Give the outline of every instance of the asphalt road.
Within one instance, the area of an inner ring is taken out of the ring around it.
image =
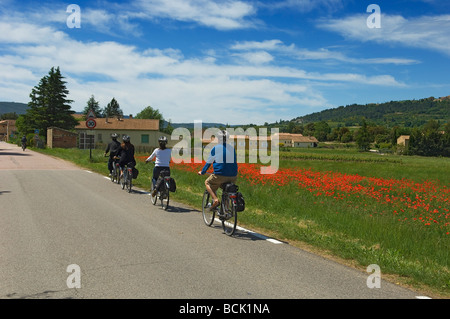
[[[152,204],[147,192],[136,189],[131,195],[103,176],[76,167],[69,163],[1,142],[0,147],[0,298],[67,298],[224,299],[360,299],[393,299],[416,298],[418,293],[382,280],[379,288],[368,288],[367,283],[369,273],[356,270],[284,243],[274,241],[245,230],[238,230],[234,237],[225,236],[218,222],[212,228],[204,225],[199,211],[172,201],[168,212]]]

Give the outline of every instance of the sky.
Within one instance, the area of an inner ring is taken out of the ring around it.
[[[31,90],[54,67],[59,67],[65,79],[73,111],[82,112],[92,94],[103,109],[115,97],[125,115],[135,115],[148,106],[159,110],[166,119],[176,123],[209,122],[236,125],[273,123],[280,120],[288,120],[322,110],[353,104],[364,104],[450,95],[450,0],[282,0],[276,1],[230,0],[177,0],[91,1],[71,0],[72,2],[54,1],[0,0],[0,101],[29,103]]]

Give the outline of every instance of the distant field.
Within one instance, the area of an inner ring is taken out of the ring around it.
[[[362,269],[371,264],[379,264],[382,274],[393,274],[397,282],[409,284],[446,297],[450,296],[450,207],[450,158],[429,158],[361,153],[354,149],[333,149],[318,148],[292,150],[288,152],[280,152],[280,170],[274,175],[260,175],[258,164],[240,164],[238,184],[246,199],[246,210],[239,214],[239,224],[303,247],[307,246],[319,252],[338,257]],[[177,182],[177,192],[173,194],[174,200],[182,201],[200,209],[205,177],[196,175],[202,164],[174,164],[172,172]],[[103,151],[93,151],[93,159],[89,161],[89,151],[53,149],[43,152],[65,158],[106,175],[106,158],[102,157]],[[143,163],[143,159],[150,154],[138,154],[139,178],[135,181],[138,186],[149,189],[152,165]]]

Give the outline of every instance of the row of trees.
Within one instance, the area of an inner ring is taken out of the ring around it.
[[[327,122],[323,121],[304,125],[291,121],[285,125],[283,131],[290,133],[297,133],[310,136],[315,136],[319,141],[323,142],[328,141],[344,143],[355,142],[359,149],[363,150],[367,150],[373,147],[380,149],[395,149],[397,146],[397,140],[400,135],[410,135],[409,146],[405,151],[405,154],[427,156],[450,156],[450,123],[442,124],[438,121],[434,120],[430,120],[420,127],[415,128],[395,126],[391,128],[362,120],[358,128],[342,126],[331,128]]]
[[[71,108],[72,100],[68,99],[69,92],[59,67],[56,68],[52,67],[48,74],[42,78],[38,84],[32,89],[26,113],[17,117],[16,126],[22,135],[34,134],[37,130],[45,135],[48,127],[57,127],[68,130],[73,130],[79,123],[74,116],[75,112]],[[91,108],[97,117],[123,117],[123,113],[117,100],[114,98],[102,109],[92,94],[83,112],[86,117]],[[166,126],[163,116],[158,110],[149,106],[140,111],[135,118],[142,119],[160,119],[160,130],[171,132],[172,128],[170,124]]]

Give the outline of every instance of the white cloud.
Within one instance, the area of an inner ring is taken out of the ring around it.
[[[331,106],[317,88],[316,83],[353,83],[384,86],[401,85],[390,75],[374,76],[349,73],[326,73],[309,72],[295,67],[279,66],[273,63],[276,59],[271,53],[277,50],[295,50],[294,45],[287,46],[278,40],[259,42],[236,43],[233,47],[235,53],[253,64],[225,62],[216,58],[211,58],[209,54],[195,58],[186,58],[180,50],[173,48],[162,50],[157,48],[139,49],[133,46],[110,41],[98,42],[82,42],[72,39],[69,35],[52,27],[38,25],[30,22],[1,22],[0,27],[0,43],[3,49],[0,53],[0,73],[12,73],[0,80],[0,100],[9,101],[28,102],[31,89],[54,66],[59,66],[66,79],[74,109],[81,112],[92,93],[103,107],[115,96],[125,114],[136,114],[148,105],[158,108],[166,117],[174,122],[188,122],[198,119],[209,121],[217,120],[239,125],[244,122],[263,123],[296,116],[304,109],[311,111],[318,107]]]
[[[139,0],[133,5],[142,10],[143,15],[153,19],[162,19],[166,18],[186,22],[190,22],[220,30],[229,30],[252,27],[254,23],[248,18],[254,15],[257,10],[250,4],[242,1],[232,0],[223,1],[209,0],[173,0],[169,1],[161,0]]]
[[[368,28],[367,23],[368,15],[355,15],[340,19],[321,20],[318,24],[319,27],[333,32],[337,32],[347,38],[365,42],[371,42],[397,44],[407,47],[411,47],[437,51],[450,56],[450,15],[429,16],[425,16],[413,18],[405,18],[401,16],[384,14],[382,12],[381,19],[381,28]]]
[[[297,48],[294,44],[286,45],[280,40],[275,39],[258,42],[256,41],[245,41],[236,43],[230,47],[232,50],[243,51],[265,50],[279,53],[290,58],[301,60],[318,60],[322,62],[333,60],[341,62],[356,64],[398,64],[396,65],[416,64],[421,62],[416,60],[403,58],[353,58],[346,55],[344,53],[323,48],[316,50],[312,50],[304,48]]]
[[[285,9],[287,8],[301,12],[305,12],[306,13],[316,9],[324,9],[330,11],[335,11],[343,7],[343,0],[281,0],[283,1],[278,1],[266,3],[263,3],[260,5],[274,9]]]

